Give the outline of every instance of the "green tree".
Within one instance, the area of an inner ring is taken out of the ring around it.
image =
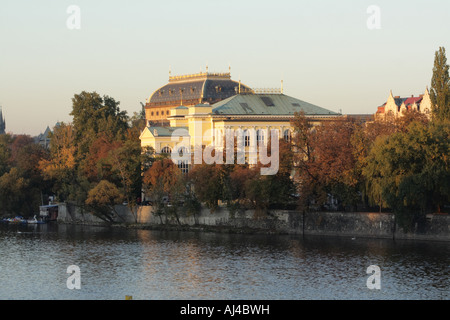
[[[73,115],[74,142],[77,147],[76,156],[78,161],[83,160],[89,153],[89,149],[91,145],[96,139],[99,133],[103,133],[113,141],[119,139],[123,139],[125,133],[128,127],[128,120],[126,111],[121,111],[119,107],[119,102],[115,101],[113,97],[105,96],[101,97],[97,92],[88,92],[84,91],[79,94],[75,94],[73,100],[73,107],[70,115]]]
[[[109,151],[107,160],[111,167],[111,171],[116,178],[118,186],[120,185],[128,206],[135,219],[137,223],[137,198],[140,197],[142,189],[142,169],[144,168],[143,164],[149,162],[149,160],[152,155],[151,150],[144,150],[147,152],[142,152],[139,140],[127,140],[120,143],[117,148],[114,148]]]
[[[372,201],[376,203],[384,203],[386,207],[393,209],[400,224],[406,231],[423,220],[426,213],[440,211],[442,207],[449,204],[450,198],[450,151],[449,138],[450,132],[449,121],[445,123],[439,123],[428,125],[413,121],[406,132],[398,132],[391,135],[376,139],[367,159],[367,165],[363,170],[367,185],[368,193]]]
[[[72,100],[73,104],[71,113],[73,120],[71,125],[63,124],[56,128],[51,136],[50,149],[51,156],[49,160],[41,162],[41,168],[47,179],[53,179],[60,199],[74,201],[77,205],[84,206],[90,190],[102,180],[108,180],[118,186],[118,179],[111,170],[111,164],[108,158],[110,151],[120,147],[126,139],[129,120],[125,111],[121,111],[119,107],[120,103],[108,96],[101,97],[98,93],[84,91],[79,94],[75,94]]]
[[[440,47],[438,51],[436,51],[432,77],[431,82],[431,86],[430,95],[432,103],[432,111],[434,119],[450,119],[450,83],[449,68],[444,47]]]

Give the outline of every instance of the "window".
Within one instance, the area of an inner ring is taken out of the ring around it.
[[[166,112],[166,115],[169,115],[170,113],[168,109]]]
[[[254,113],[254,110],[246,103],[240,103],[241,106],[247,114],[250,113]]]
[[[178,168],[182,170],[180,171],[184,174],[187,174],[189,170],[188,161],[184,160],[180,160],[179,162],[178,160]]]
[[[159,116],[159,111],[156,111],[156,116]]]
[[[151,115],[152,116],[154,116],[154,112],[152,110]]]
[[[171,148],[167,146],[161,149],[161,153],[170,154],[171,152]]]
[[[264,131],[260,129],[258,129],[257,132],[257,144],[259,145],[263,145],[264,143]]]
[[[250,145],[250,137],[249,133],[247,129],[246,128],[243,132],[244,136],[244,145],[245,147],[249,147]]]
[[[178,151],[180,157],[184,157],[182,156],[185,155],[189,153],[188,149],[185,147],[183,146],[179,148]]]
[[[275,106],[272,99],[270,97],[262,96],[260,97],[262,101],[263,101],[266,106],[271,107]]]
[[[291,134],[289,129],[286,129],[283,134],[284,139],[286,142],[290,142],[291,140]]]

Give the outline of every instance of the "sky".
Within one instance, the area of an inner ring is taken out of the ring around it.
[[[0,105],[6,121],[6,131],[15,134],[37,135],[58,122],[71,122],[72,97],[83,91],[92,91],[113,97],[129,115],[141,110],[141,104],[156,90],[168,82],[169,70],[175,75],[196,73],[202,71],[227,72],[231,66],[231,78],[254,88],[280,88],[282,79],[285,94],[334,111],[346,114],[366,114],[376,112],[377,107],[385,102],[391,89],[394,95],[407,96],[423,94],[425,88],[430,86],[435,52],[442,46],[450,51],[450,0],[369,0],[324,1],[282,0],[273,1],[261,0],[126,0],[0,0]],[[74,5],[80,14],[67,9]],[[374,5],[380,11],[367,10]]]

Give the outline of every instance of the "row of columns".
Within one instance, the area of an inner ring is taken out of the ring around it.
[[[283,138],[285,130],[290,130],[290,126],[275,126],[277,127],[266,126],[265,128],[261,128],[261,126],[225,126],[224,129],[225,133],[228,129],[234,130],[235,138],[239,134],[244,135],[245,130],[247,130],[250,142],[250,147],[254,142],[257,146],[258,130],[263,134],[262,140],[265,146],[266,144],[267,146],[268,138],[270,135],[270,130],[273,129],[278,130],[278,136]],[[221,128],[214,128],[212,124],[211,136],[211,140],[214,146],[222,146],[225,136],[225,134]]]

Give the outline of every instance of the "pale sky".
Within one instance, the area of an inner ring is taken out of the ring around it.
[[[37,135],[60,121],[71,122],[72,96],[84,90],[110,96],[121,102],[120,108],[132,115],[152,92],[168,82],[169,67],[173,75],[195,73],[208,67],[210,72],[227,72],[230,64],[232,78],[254,88],[279,88],[283,79],[285,94],[343,114],[373,113],[387,98],[391,89],[394,95],[406,96],[419,95],[430,85],[435,51],[441,46],[445,47],[450,62],[450,0],[402,0],[384,1],[378,0],[316,1],[284,0],[161,0],[157,1],[131,0],[0,0],[0,102],[6,121],[6,130],[15,134]],[[380,8],[380,29],[368,29],[367,22],[373,15],[366,11],[371,4]],[[69,29],[66,23],[73,15],[66,10],[72,4],[80,9],[80,29]]]

